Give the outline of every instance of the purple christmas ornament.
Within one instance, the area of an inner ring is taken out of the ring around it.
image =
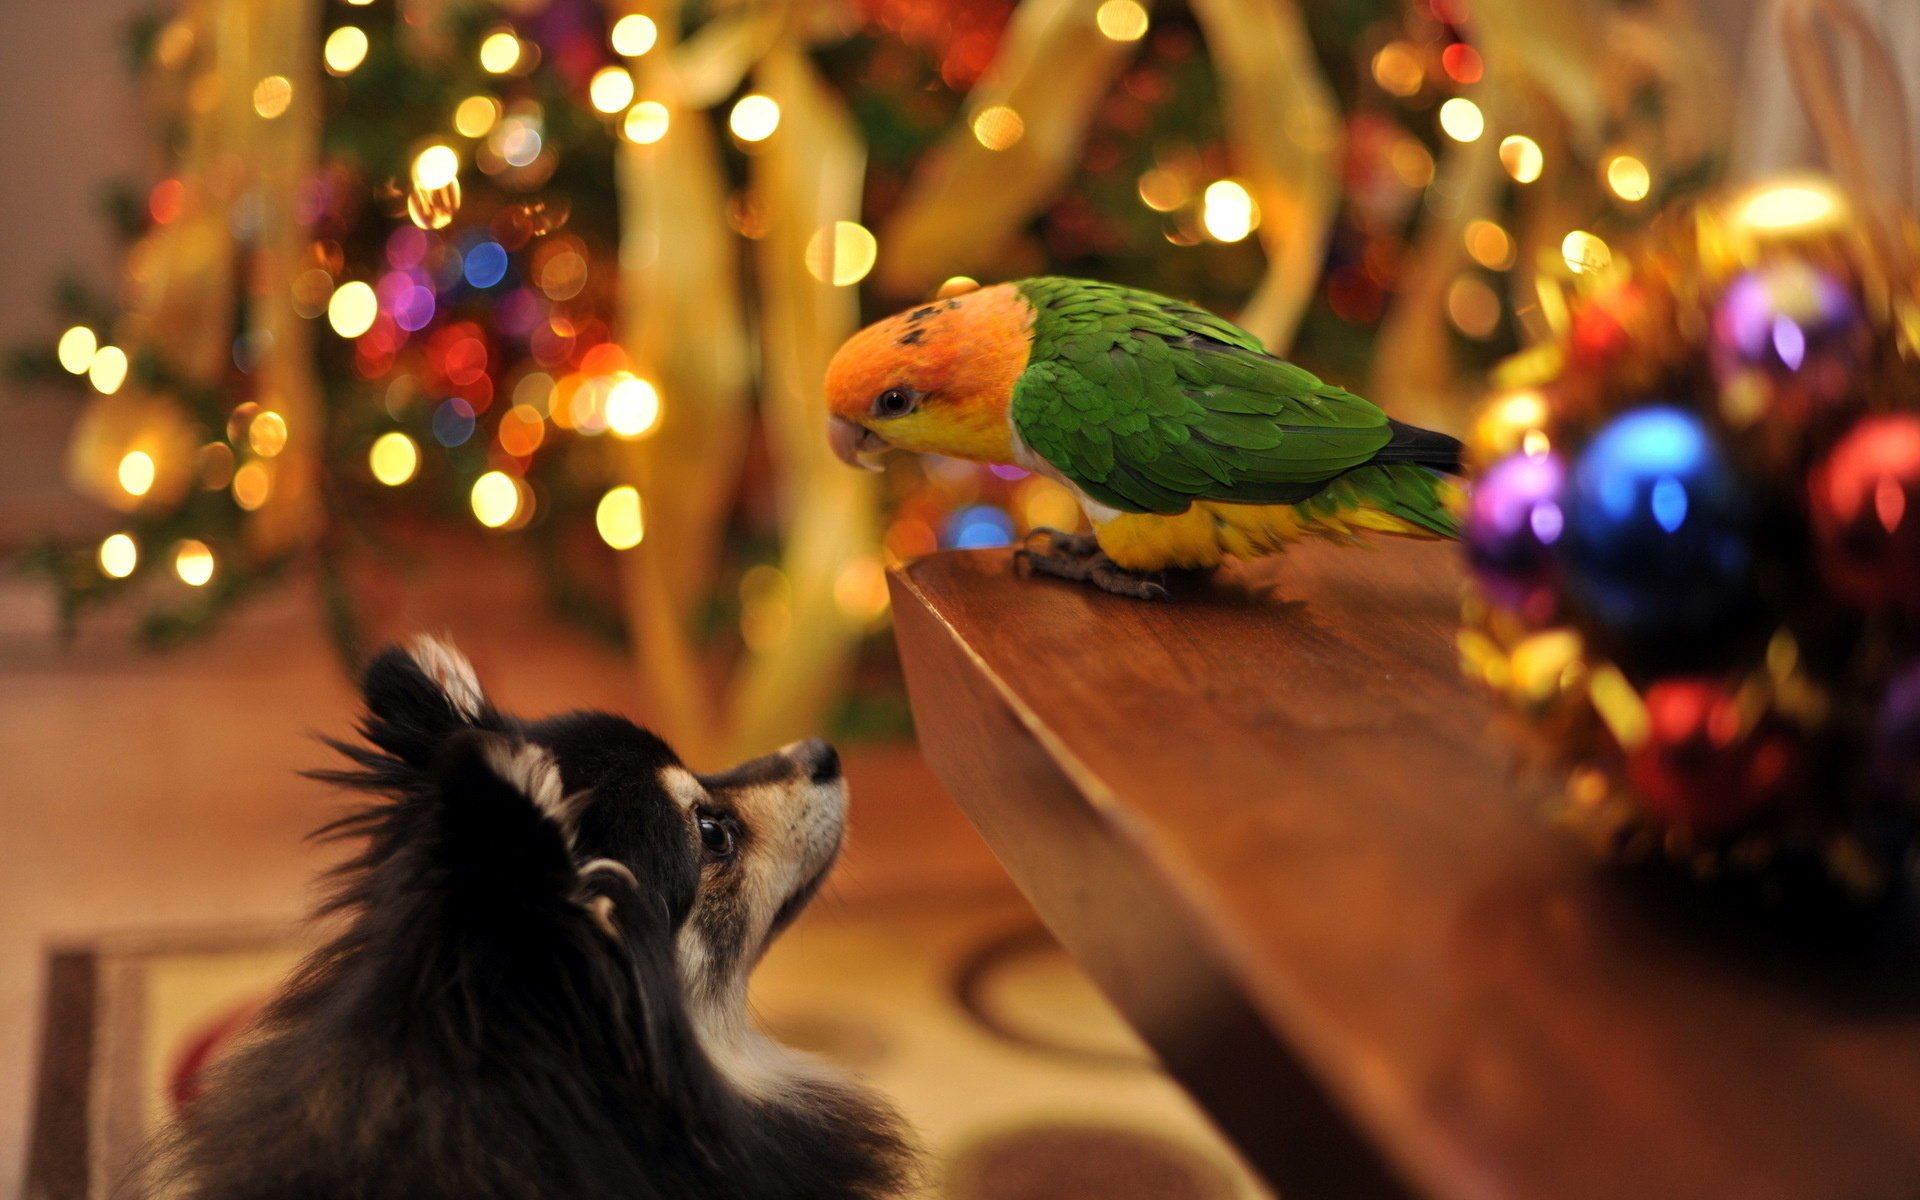
[[[1872,332],[1852,292],[1840,280],[1806,263],[1789,260],[1741,274],[1728,285],[1715,312],[1711,355],[1724,406],[1743,424],[1765,418],[1790,420],[1799,431],[1815,414],[1816,407],[1840,405],[1852,395]]]
[[[1535,624],[1550,620],[1557,605],[1557,573],[1555,547],[1565,527],[1560,503],[1567,472],[1557,454],[1513,454],[1495,464],[1475,485],[1466,514],[1464,534],[1469,560],[1489,597]]]

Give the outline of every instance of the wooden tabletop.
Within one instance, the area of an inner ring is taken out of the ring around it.
[[[1696,1197],[1904,1199],[1920,1196],[1920,937],[1909,913],[1816,934],[1600,868],[1538,816],[1545,789],[1516,781],[1510,744],[1489,700],[1458,676],[1453,642],[1458,576],[1451,547],[1398,541],[1370,552],[1316,546],[1188,585],[1162,605],[1112,598],[1072,584],[1012,577],[1006,551],[943,554],[913,563],[892,577],[895,620],[924,754],[1046,921],[1250,1159],[1292,1200],[1414,1195],[1455,1200]]]

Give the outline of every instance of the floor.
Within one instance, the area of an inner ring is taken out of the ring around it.
[[[310,880],[330,853],[301,839],[337,809],[341,798],[293,773],[326,760],[312,734],[344,729],[353,699],[308,590],[295,583],[261,600],[213,638],[161,656],[137,651],[111,619],[64,648],[50,638],[51,606],[31,582],[0,580],[0,1195],[22,1176],[48,947],[91,942],[109,933],[190,935],[197,930],[294,923],[311,899]],[[855,816],[848,851],[826,894],[765,965],[756,992],[762,1013],[782,1035],[867,1070],[942,1150],[934,1195],[1055,1198],[1123,1194],[1061,1164],[1127,1171],[1126,1147],[1107,1143],[1111,1129],[1075,1120],[1092,1081],[1112,1118],[1176,1129],[1179,1143],[1199,1149],[1221,1187],[1191,1195],[1252,1195],[1230,1153],[1042,933],[987,850],[907,745],[848,747]],[[462,544],[393,591],[382,627],[446,632],[472,657],[495,699],[525,713],[584,706],[630,709],[626,663],[589,639],[543,618],[529,570],[514,557]],[[1022,1015],[1005,1020],[962,1012],[953,988],[958,962],[998,940],[1009,963],[980,986]],[[876,1057],[823,1014],[844,1003],[847,978],[892,1006],[877,1022],[901,1053]],[[1092,1037],[1134,1063],[1116,1078],[1110,1061],[1061,1059],[1044,1042]],[[1143,1161],[1132,1170],[1138,1181],[1158,1167]]]

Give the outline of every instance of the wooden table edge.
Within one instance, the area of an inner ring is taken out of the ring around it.
[[[1200,917],[1210,891],[1179,859],[1156,852],[1118,801],[1111,787],[1051,732],[1015,689],[973,648],[914,580],[915,562],[890,570],[895,630],[918,726],[927,727],[914,679],[922,665],[908,652],[909,624],[924,620],[971,665],[1006,715],[1042,751],[1069,790],[1155,889],[1156,898],[1186,918],[1182,923],[1205,968],[1231,984],[1250,1005],[1245,1015],[1275,1054],[1263,1067],[1295,1092],[1286,1098],[1307,1117],[1337,1121],[1347,1145],[1303,1151],[1303,1137],[1334,1137],[1330,1128],[1296,1129],[1288,1137],[1263,1137],[1246,1127],[1246,1114],[1221,1113],[1184,1078],[1178,1054],[1162,1045],[1166,1032],[1142,1027],[1125,996],[1110,984],[1074,929],[1063,928],[991,835],[987,841],[1047,924],[1164,1061],[1174,1075],[1268,1179],[1290,1194],[1359,1197],[1458,1194],[1460,1181],[1477,1175],[1470,1163],[1437,1140],[1417,1135],[1405,1122],[1382,1118],[1381,1100],[1329,1053],[1303,1003],[1249,967],[1254,955],[1238,928],[1210,925]],[[921,747],[931,769],[979,829],[982,817],[948,756],[952,749],[922,734]],[[1270,1022],[1278,1020],[1288,1029],[1286,1042],[1274,1036]],[[1361,1113],[1368,1116],[1365,1138],[1358,1135]],[[1300,1156],[1321,1160],[1303,1166]]]

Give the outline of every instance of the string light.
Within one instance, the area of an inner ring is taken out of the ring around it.
[[[616,114],[627,108],[634,96],[634,82],[629,72],[620,66],[608,66],[602,68],[593,75],[589,84],[589,99],[595,109],[604,114]]]
[[[877,241],[872,233],[856,222],[838,221],[815,232],[810,239],[805,252],[805,263],[810,273],[818,280],[842,287],[856,284],[869,273],[877,260]]]
[[[378,299],[371,286],[361,281],[349,281],[336,288],[329,299],[327,310],[329,323],[337,334],[346,338],[358,338],[372,327],[378,311]]]
[[[378,482],[389,487],[398,487],[410,481],[416,475],[420,461],[418,444],[408,435],[397,430],[384,433],[375,440],[369,450],[369,470]]]
[[[1569,270],[1576,275],[1596,273],[1605,270],[1611,261],[1611,252],[1606,242],[1596,235],[1583,230],[1573,230],[1566,235],[1561,244],[1561,254]]]
[[[284,75],[268,75],[257,83],[252,94],[253,107],[260,117],[270,120],[278,118],[286,112],[292,102],[293,88],[291,83]]]
[[[670,121],[669,111],[664,104],[650,99],[636,104],[628,111],[623,123],[623,132],[627,139],[638,144],[653,144],[659,142],[668,132]]]
[[[237,506],[248,512],[256,511],[268,501],[271,488],[271,474],[265,463],[254,461],[243,464],[236,470],[230,484],[231,493]]]
[[[617,380],[608,391],[605,403],[606,427],[618,437],[636,439],[652,433],[657,427],[661,413],[661,405],[657,390],[648,380],[628,375]]]
[[[1208,185],[1203,194],[1202,222],[1209,236],[1220,242],[1230,243],[1244,240],[1259,225],[1259,210],[1250,192],[1238,181],[1222,179]]]
[[[643,56],[653,48],[657,41],[658,31],[656,23],[649,17],[639,14],[630,14],[619,19],[610,30],[610,42],[615,52],[630,58]]]
[[[1472,143],[1481,137],[1485,129],[1485,118],[1477,104],[1465,97],[1453,97],[1442,104],[1439,113],[1439,122],[1442,129],[1450,138],[1463,143]]]
[[[131,535],[123,532],[110,535],[100,543],[97,558],[101,572],[110,578],[123,579],[131,575],[138,565],[138,546]]]
[[[734,106],[729,117],[729,127],[733,134],[743,142],[756,143],[765,140],[776,131],[781,117],[780,105],[770,97],[759,94],[750,94],[742,97]]]
[[[458,177],[460,162],[459,156],[451,147],[444,144],[436,143],[423,149],[414,159],[411,169],[411,176],[416,187],[427,190],[443,188],[453,183]]]
[[[1102,35],[1116,42],[1135,42],[1143,38],[1148,31],[1150,21],[1146,9],[1136,0],[1104,0],[1096,13],[1096,24]]]
[[[116,346],[106,345],[98,348],[91,358],[88,367],[89,382],[100,394],[111,395],[118,391],[126,379],[130,367],[126,353]]]
[[[56,350],[58,360],[65,371],[77,375],[86,374],[99,347],[97,337],[88,326],[77,325],[66,330],[59,339]]]
[[[357,26],[346,25],[335,29],[327,38],[323,47],[323,58],[327,71],[336,76],[346,76],[359,67],[365,59],[369,46],[369,41],[365,32]]]
[[[975,115],[971,124],[972,131],[977,141],[988,150],[999,151],[1007,149],[1018,143],[1024,135],[1024,120],[1016,110],[1004,105],[993,105],[985,108]]]
[[[454,111],[453,125],[457,133],[469,138],[479,138],[488,133],[495,125],[500,115],[500,105],[493,97],[482,95],[472,95],[461,101]]]
[[[1650,194],[1652,182],[1649,168],[1641,159],[1630,154],[1620,153],[1608,159],[1605,166],[1605,178],[1608,188],[1623,201],[1636,202],[1644,199]]]
[[[611,489],[603,495],[596,508],[595,520],[598,533],[604,542],[615,550],[631,549],[643,540],[645,531],[642,503],[637,488],[623,485]]]
[[[480,523],[489,528],[501,528],[512,522],[521,510],[521,496],[520,485],[513,477],[500,470],[491,470],[480,476],[473,485],[470,495],[471,508]]]
[[[176,544],[174,556],[174,569],[178,577],[191,587],[202,587],[212,579],[215,569],[215,560],[211,550],[205,543],[196,539],[184,539]]]
[[[1523,135],[1512,135],[1503,139],[1499,147],[1499,155],[1503,165],[1512,179],[1521,184],[1531,183],[1540,178],[1544,167],[1544,155],[1538,143],[1531,138]]]
[[[489,73],[501,75],[511,72],[519,65],[522,55],[522,43],[511,30],[501,29],[488,34],[482,41],[478,53],[480,65]]]
[[[125,454],[119,461],[116,474],[119,485],[128,495],[138,498],[149,494],[156,477],[156,464],[150,454],[136,449]]]

